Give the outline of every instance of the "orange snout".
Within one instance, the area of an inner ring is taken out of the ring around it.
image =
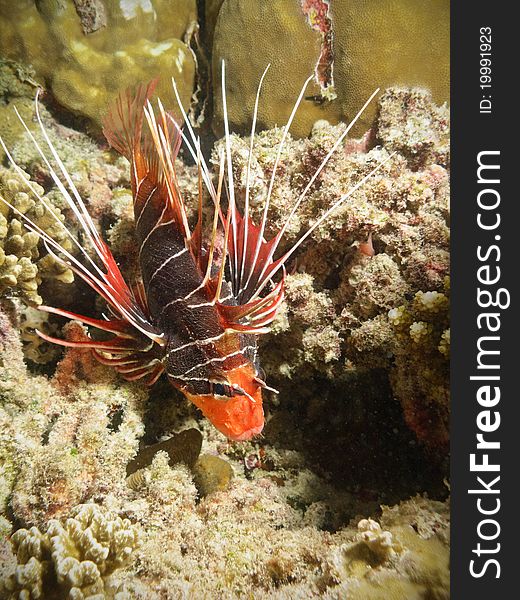
[[[211,395],[205,395],[199,396],[186,393],[187,398],[194,403],[219,431],[223,433],[227,438],[237,441],[246,441],[261,433],[264,426],[264,416],[262,402],[261,386],[254,379],[255,374],[252,366],[247,366],[234,370],[229,377],[230,384],[236,384],[249,395],[236,395],[225,400]]]

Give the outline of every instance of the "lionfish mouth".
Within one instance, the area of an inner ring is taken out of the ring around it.
[[[239,435],[233,436],[227,436],[229,440],[236,441],[247,441],[253,438],[258,435],[260,435],[263,429],[263,425],[256,427],[248,430]]]

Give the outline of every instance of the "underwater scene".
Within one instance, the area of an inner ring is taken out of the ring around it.
[[[449,409],[450,303],[449,206],[449,1],[405,0],[0,0],[0,598],[9,600],[208,599],[446,600],[449,596]]]

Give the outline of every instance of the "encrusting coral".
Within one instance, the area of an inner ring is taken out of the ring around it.
[[[196,66],[194,56],[189,46],[189,39],[197,27],[196,0],[183,0],[172,3],[168,0],[138,1],[98,0],[94,2],[67,2],[23,0],[13,3],[8,0],[0,0],[0,27],[3,33],[0,39],[0,50],[4,56],[32,65],[37,76],[45,80],[58,102],[71,111],[87,117],[99,126],[101,117],[117,92],[135,84],[168,73],[168,77],[163,77],[160,84],[161,97],[173,106],[174,98],[169,77],[175,76],[184,105],[189,106],[194,84]]]
[[[221,59],[226,60],[229,96],[228,111],[232,128],[245,134],[249,131],[258,81],[268,62],[272,65],[265,79],[263,97],[259,107],[259,125],[266,129],[285,124],[301,87],[309,74],[315,74],[290,131],[297,136],[307,136],[318,119],[350,121],[375,89],[393,86],[420,86],[431,90],[437,103],[447,101],[449,94],[449,2],[445,0],[418,4],[413,0],[371,0],[359,3],[346,0],[253,0],[244,3],[239,0],[207,1],[207,25],[212,43],[212,62],[213,80],[219,82]],[[215,85],[213,129],[222,134],[222,104],[219,86]],[[369,127],[374,117],[375,107],[368,107],[354,131],[360,135]]]
[[[105,584],[108,577],[127,562],[138,545],[137,531],[129,521],[107,511],[92,503],[80,505],[74,508],[65,522],[51,520],[43,533],[36,527],[29,529],[19,529],[10,537],[17,560],[15,572],[0,583],[0,591],[7,599],[43,599],[58,594],[62,597],[77,600],[109,597]]]

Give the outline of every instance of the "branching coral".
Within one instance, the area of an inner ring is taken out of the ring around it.
[[[126,563],[138,545],[138,533],[129,521],[101,508],[95,504],[84,504],[74,508],[66,521],[51,520],[43,534],[37,527],[17,530],[11,537],[18,564],[14,573],[0,583],[0,590],[8,599],[24,598],[37,600],[61,592],[60,596],[78,600],[84,599],[107,598],[105,582],[107,577]]]
[[[27,230],[17,212],[10,209],[5,203],[0,201],[0,293],[12,288],[28,302],[34,304],[42,303],[38,292],[38,288],[43,279],[53,279],[63,282],[69,283],[73,280],[72,272],[45,252],[41,252],[39,238],[37,234]],[[69,249],[71,245],[66,233],[53,217],[38,201],[33,199],[28,191],[28,184],[21,176],[11,170],[0,167],[0,195],[18,211],[28,217],[40,228]],[[51,200],[47,199],[57,220],[64,221],[64,217],[59,209]],[[44,196],[44,190],[33,181],[31,185],[39,195]]]

